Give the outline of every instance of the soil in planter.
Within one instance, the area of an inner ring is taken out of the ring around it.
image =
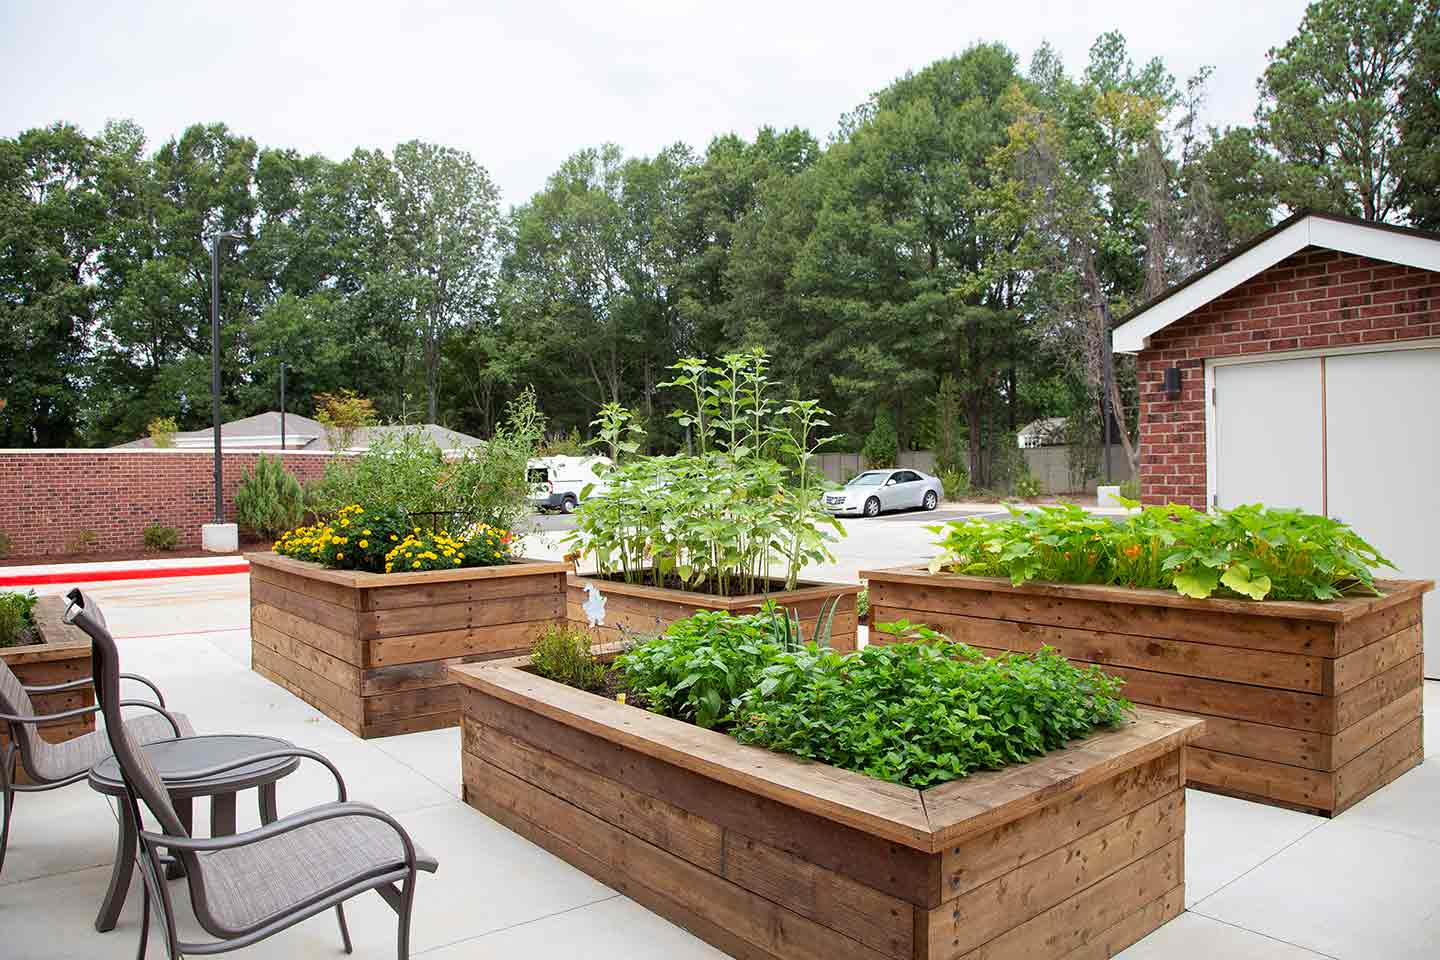
[[[706,581],[696,584],[687,584],[676,575],[669,575],[663,578],[659,588],[723,597],[734,597],[782,593],[787,589],[785,581],[781,579],[772,579],[760,582],[753,590],[735,590],[722,593],[713,582]],[[580,574],[582,579],[618,583],[628,583],[623,574],[617,573],[601,574]],[[647,576],[644,582],[633,585],[649,587],[657,587],[653,579]]]

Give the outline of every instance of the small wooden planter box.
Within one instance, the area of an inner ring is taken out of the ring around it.
[[[1185,744],[1204,724],[1193,718],[1141,710],[1136,720],[1033,762],[920,791],[737,743],[729,737],[538,678],[513,661],[453,668],[463,687],[462,761],[465,799],[471,806],[733,956],[750,960],[906,960],[1109,957],[1183,911]]]
[[[41,643],[0,649],[0,657],[23,684],[31,686],[60,684],[90,677],[92,673],[91,646],[89,637],[78,628],[64,623],[62,617],[67,602],[60,596],[39,597],[34,610],[34,620],[43,639]],[[37,713],[50,714],[93,705],[95,701],[93,688],[85,687],[78,690],[33,696],[32,701]],[[59,743],[95,730],[95,714],[88,714],[78,718],[37,728],[44,740]],[[8,724],[0,724],[0,752],[10,743]],[[19,782],[29,782],[22,769],[18,774]]]
[[[726,598],[698,592],[629,584],[571,573],[568,579],[567,616],[574,625],[589,626],[581,606],[587,597],[587,587],[594,584],[606,599],[604,624],[599,630],[601,642],[619,642],[625,634],[651,636],[661,632],[672,623],[704,610],[722,610],[740,614],[757,612],[767,599],[797,613],[808,638],[813,634],[822,606],[839,597],[831,627],[831,647],[841,652],[857,649],[857,601],[860,585],[802,582],[796,590]]]
[[[1191,749],[1188,772],[1190,786],[1333,817],[1423,761],[1422,595],[1434,587],[1431,581],[1380,581],[1383,596],[1322,603],[1188,599],[1166,591],[1105,586],[1034,584],[1013,587],[1008,580],[929,573],[922,567],[867,572],[874,624],[901,619],[929,625],[950,637],[988,651],[1032,652],[1047,644],[1074,661],[1094,663],[1127,682],[1123,692],[1132,702],[1206,716],[1206,732]]]
[[[365,739],[458,725],[459,691],[445,672],[448,664],[510,656],[527,651],[538,628],[565,619],[564,563],[526,561],[501,566],[390,574],[337,571],[269,553],[247,555],[250,565],[252,668]]]

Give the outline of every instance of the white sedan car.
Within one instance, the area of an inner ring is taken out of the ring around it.
[[[861,514],[873,518],[883,511],[913,508],[935,510],[943,496],[943,485],[937,477],[909,469],[886,469],[866,471],[854,477],[839,489],[823,494],[823,506],[834,514]]]

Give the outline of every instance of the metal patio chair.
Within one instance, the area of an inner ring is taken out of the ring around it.
[[[145,886],[139,954],[143,958],[148,940],[151,900],[158,904],[169,956],[221,953],[251,945],[334,907],[345,952],[353,952],[342,904],[365,891],[375,890],[398,915],[397,956],[407,958],[415,887],[419,871],[434,872],[438,863],[417,847],[397,820],[371,805],[347,801],[344,781],[336,767],[321,754],[301,748],[285,748],[169,778],[168,782],[205,778],[267,759],[292,756],[315,760],[330,770],[337,783],[339,799],[277,820],[250,832],[213,839],[193,839],[178,818],[164,784],[145,753],[118,718],[119,676],[116,646],[94,601],[77,588],[69,592],[65,621],[77,625],[91,637],[96,688],[113,749],[125,783],[124,799],[139,825],[141,802],[158,824],[158,831],[139,830],[137,856]],[[184,868],[194,917],[213,941],[187,943],[178,939],[174,906],[166,883],[164,850],[177,857]]]
[[[45,792],[85,780],[92,766],[112,754],[107,733],[99,729],[61,743],[50,743],[40,735],[39,728],[101,711],[99,704],[48,714],[39,714],[30,696],[82,689],[93,682],[90,678],[46,686],[22,684],[6,663],[0,660],[0,722],[7,724],[11,740],[0,754],[0,800],[4,821],[0,829],[0,875],[3,870],[17,793]],[[144,707],[154,712],[121,721],[131,738],[140,743],[194,734],[186,717],[166,711],[164,697],[153,682],[136,674],[117,674],[117,678],[141,683],[154,693],[157,703],[141,700],[116,701],[119,707]],[[27,784],[16,784],[17,760],[31,782]]]

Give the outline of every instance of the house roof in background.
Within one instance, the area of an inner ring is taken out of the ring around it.
[[[263,413],[221,424],[221,436],[226,449],[280,450],[281,416],[276,410]],[[357,452],[364,451],[376,440],[383,436],[409,432],[424,432],[442,451],[458,450],[483,444],[482,440],[436,424],[374,426],[356,431],[347,450]],[[285,449],[325,452],[331,449],[323,425],[311,418],[288,412],[285,416]],[[209,449],[213,443],[212,429],[179,432],[175,436],[175,447],[181,449]],[[157,445],[151,437],[144,438],[118,445],[114,449],[153,448]]]
[[[1151,336],[1295,253],[1311,246],[1440,272],[1440,234],[1340,216],[1302,211],[1242,245],[1217,262],[1183,280],[1127,315],[1113,333],[1114,351],[1132,354],[1146,348]]]

